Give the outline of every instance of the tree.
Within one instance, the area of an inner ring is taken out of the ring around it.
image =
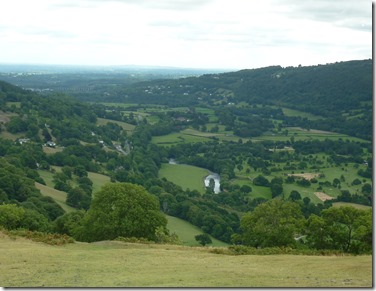
[[[268,187],[270,184],[269,180],[267,180],[264,176],[260,175],[259,175],[253,179],[253,184],[259,186],[264,186]]]
[[[197,241],[203,246],[205,246],[207,244],[211,244],[212,242],[212,241],[209,235],[205,233],[201,234],[195,236],[196,241]]]
[[[242,240],[245,245],[256,247],[291,246],[295,245],[294,235],[299,234],[303,227],[304,223],[304,218],[298,204],[294,202],[281,200],[282,199],[272,199],[256,207],[253,212],[246,213],[241,220],[240,227],[242,231]]]
[[[362,187],[361,191],[362,193],[367,195],[372,193],[372,187],[369,183],[365,183]]]
[[[74,207],[78,209],[83,209],[87,210],[90,207],[91,197],[85,190],[80,187],[76,187],[72,189],[67,193],[66,203],[70,206]]]
[[[21,223],[21,227],[29,230],[34,231],[49,232],[51,229],[51,225],[50,221],[46,217],[35,210],[31,209],[25,209],[25,214],[23,218]]]
[[[25,209],[14,204],[2,204],[4,205],[0,205],[0,225],[9,230],[14,229],[21,227],[22,221],[25,215]]]
[[[333,243],[333,247],[337,249],[341,249],[346,252],[349,252],[353,244],[353,240],[356,233],[357,219],[364,213],[363,210],[357,209],[353,207],[347,206],[342,206],[338,208],[332,207],[328,209],[322,211],[322,216],[326,222],[329,228],[329,234],[332,239]]]
[[[300,200],[302,199],[300,193],[298,191],[294,190],[292,190],[290,194],[289,198],[294,201]],[[309,204],[309,201],[308,202]]]
[[[360,185],[362,182],[361,183],[360,179],[356,178],[352,181],[351,185],[354,185],[352,186],[356,185]]]
[[[77,210],[65,214],[57,218],[53,223],[54,231],[55,231],[61,234],[66,234],[75,238],[76,240],[79,236],[79,228],[82,226],[84,214],[86,213],[82,210]]]
[[[14,229],[21,228],[27,229],[33,231],[50,231],[51,227],[49,220],[45,216],[41,214],[37,211],[32,209],[28,209],[14,204],[4,204],[0,206],[0,226],[10,230]]]
[[[307,222],[307,241],[310,246],[319,249],[335,249],[343,251],[357,253],[372,251],[372,210],[362,210],[349,206],[342,206],[338,208],[332,207],[322,211],[322,216],[312,215],[309,218]]]
[[[160,212],[158,199],[151,195],[141,186],[128,183],[109,183],[102,187],[100,191],[95,194],[90,207],[84,218],[81,239],[89,242],[103,240],[110,240],[119,237],[134,237],[143,238],[155,240],[155,231],[157,227],[161,226],[165,227],[167,223],[165,216]]]

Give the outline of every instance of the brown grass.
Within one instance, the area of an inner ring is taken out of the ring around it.
[[[258,256],[254,255],[234,256],[215,254],[208,252],[209,248],[162,245],[148,245],[106,241],[92,244],[82,243],[77,243],[60,246],[53,246],[34,242],[21,238],[13,240],[4,235],[0,235],[0,285],[6,287],[372,287],[372,256],[304,256],[278,255]]]
[[[330,196],[323,192],[314,192],[314,193],[316,196],[317,197],[322,201],[331,200],[336,198]]]
[[[319,176],[321,175],[318,173],[303,173],[301,174],[288,174],[288,176],[296,177],[301,178],[308,180],[310,180]]]

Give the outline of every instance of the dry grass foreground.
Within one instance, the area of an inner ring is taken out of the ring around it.
[[[22,238],[12,239],[0,232],[0,285],[6,287],[372,287],[372,256],[303,256],[281,255],[256,256],[252,255],[232,256],[210,253],[207,248],[199,248],[164,245],[151,245],[133,244],[121,242],[77,243],[60,246],[54,246],[33,242]]]

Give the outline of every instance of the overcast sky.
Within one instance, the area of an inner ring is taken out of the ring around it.
[[[372,57],[372,2],[368,0],[233,0],[2,0],[0,6],[0,63],[67,64],[92,65],[145,65],[202,68],[238,69],[263,67],[273,65],[289,66],[322,64],[341,61],[367,59]]]

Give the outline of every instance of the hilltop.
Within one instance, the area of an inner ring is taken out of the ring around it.
[[[89,244],[85,243],[77,243],[60,246],[52,246],[34,242],[18,237],[13,239],[0,232],[1,286],[8,287],[190,287],[312,287],[372,287],[372,256],[306,256],[274,255],[262,256],[254,255],[232,256],[212,253],[215,248],[189,247],[170,245],[150,245],[109,241],[103,241]]]

